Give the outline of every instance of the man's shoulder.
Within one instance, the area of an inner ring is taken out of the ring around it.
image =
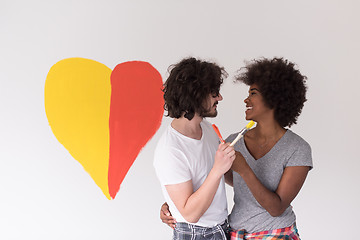
[[[208,120],[204,118],[201,123],[201,125],[208,127],[212,127],[212,125]]]
[[[169,125],[161,135],[157,143],[156,148],[157,149],[162,149],[171,148],[172,145],[174,145],[176,138],[175,134],[173,130],[170,125]]]

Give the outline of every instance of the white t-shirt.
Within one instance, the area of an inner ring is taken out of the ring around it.
[[[198,140],[187,137],[178,132],[169,125],[161,137],[155,150],[154,163],[155,170],[162,187],[163,194],[172,214],[178,222],[187,222],[182,216],[175,206],[168,194],[165,185],[177,184],[192,180],[194,193],[203,184],[213,166],[215,154],[219,144],[218,138],[211,125],[208,121],[204,120],[201,122],[202,134],[202,138]],[[224,177],[222,177],[218,188],[211,205],[195,225],[206,227],[211,227],[224,222],[227,218],[228,213],[227,208],[227,203]]]

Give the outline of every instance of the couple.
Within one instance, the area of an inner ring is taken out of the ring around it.
[[[238,134],[232,134],[226,139],[226,143],[219,143],[219,138],[208,121],[203,118],[217,116],[217,103],[222,100],[220,87],[227,75],[223,68],[214,63],[188,58],[172,66],[169,77],[164,84],[165,109],[173,120],[161,137],[155,150],[154,165],[166,202],[162,207],[160,218],[174,229],[173,239],[283,239],[300,239],[296,228],[295,215],[290,204],[299,192],[312,165],[311,149],[307,142],[287,128],[295,124],[306,100],[306,78],[295,68],[294,64],[281,58],[255,60],[243,68],[237,79],[249,86],[249,96],[244,100],[246,107],[246,120],[256,121],[256,127],[247,132],[232,148],[229,144]],[[234,206],[228,218],[227,202],[225,190],[225,182],[234,188]]]

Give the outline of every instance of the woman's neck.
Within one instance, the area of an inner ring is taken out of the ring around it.
[[[279,123],[277,121],[273,120],[269,120],[265,121],[261,121],[257,122],[257,124],[255,128],[251,131],[254,138],[268,140],[275,139],[277,140],[282,137],[285,132],[286,132],[285,128],[281,127]]]

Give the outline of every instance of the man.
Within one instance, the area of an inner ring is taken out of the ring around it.
[[[155,150],[154,166],[162,187],[164,197],[172,210],[172,214],[177,221],[174,231],[174,239],[227,239],[227,204],[224,175],[230,168],[235,158],[235,150],[227,144],[219,144],[219,140],[210,123],[203,118],[208,117],[215,117],[217,113],[217,103],[223,99],[219,92],[223,79],[226,75],[224,69],[213,63],[203,61],[188,57],[172,67],[170,74],[164,85],[164,90],[165,109],[170,117],[174,118],[160,139]]]

